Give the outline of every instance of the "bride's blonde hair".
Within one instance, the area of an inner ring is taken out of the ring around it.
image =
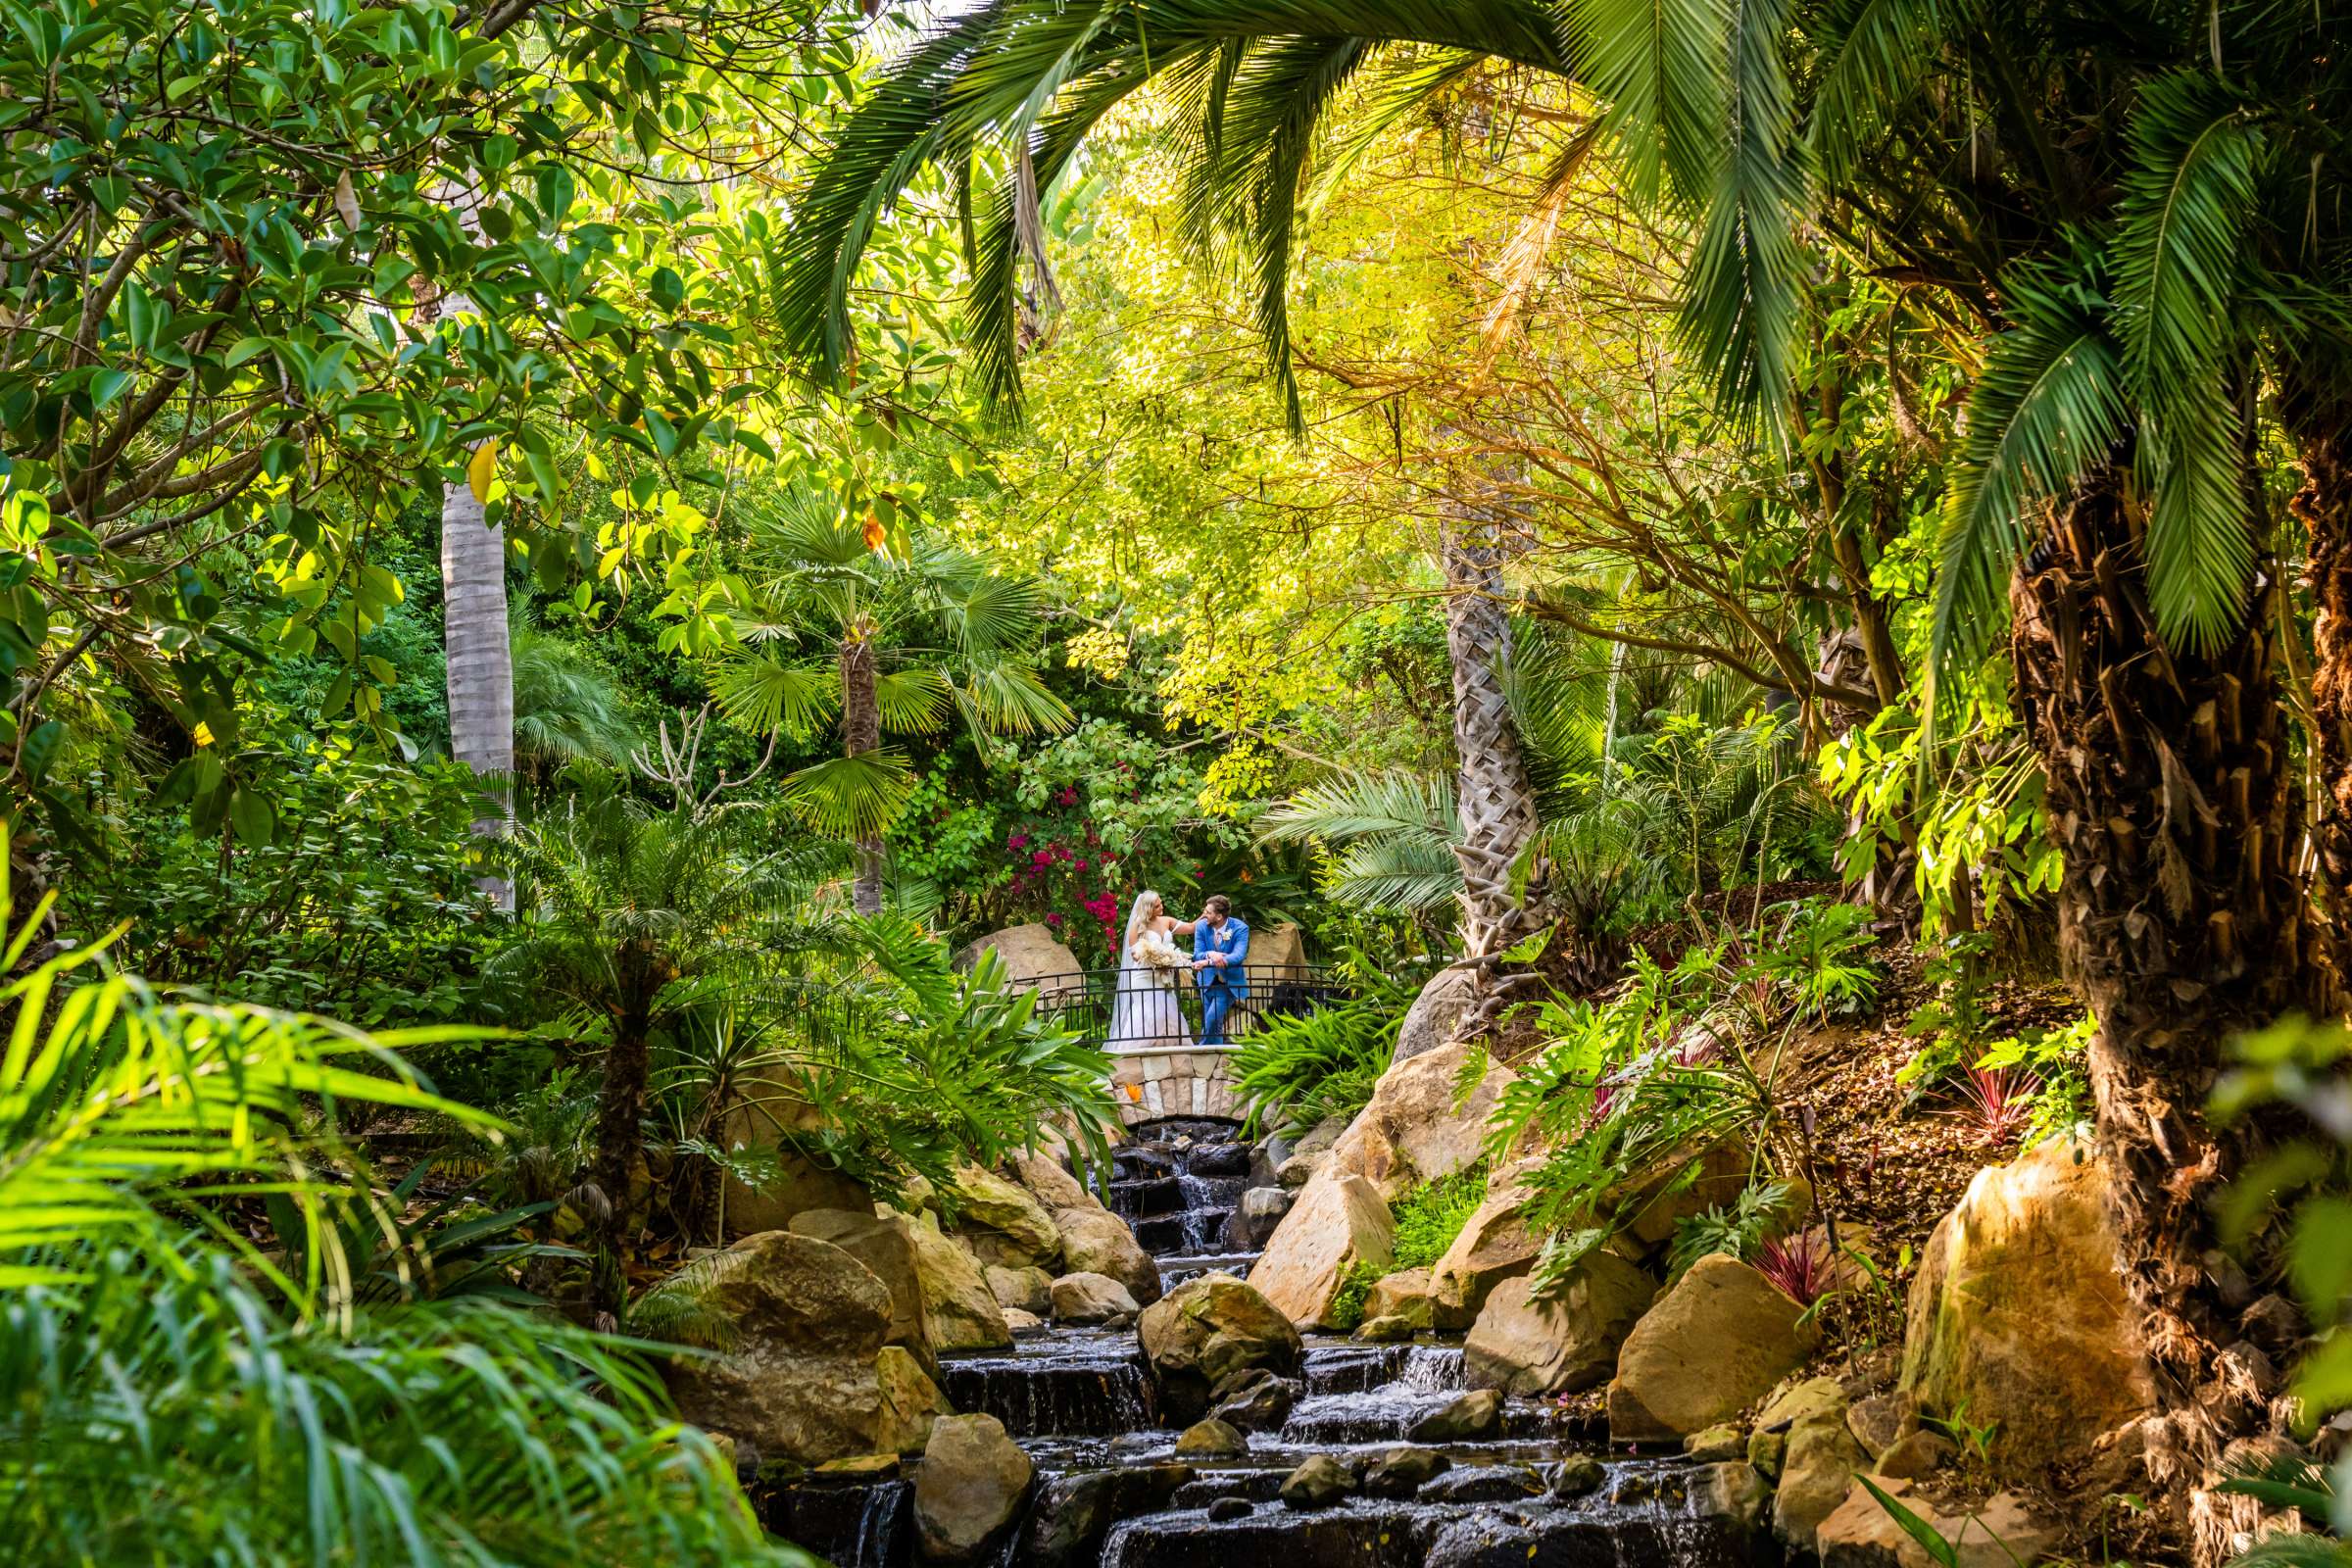
[[[1146,889],[1139,893],[1131,907],[1131,913],[1125,929],[1123,952],[1131,952],[1134,944],[1149,919],[1154,906],[1164,907],[1164,902],[1156,891]]]

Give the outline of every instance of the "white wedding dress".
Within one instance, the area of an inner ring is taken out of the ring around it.
[[[1190,982],[1189,962],[1165,933],[1147,932],[1138,937],[1123,956],[1105,1047],[1109,1052],[1183,1051],[1193,1044],[1180,1004],[1181,987]],[[1140,947],[1162,960],[1156,964],[1137,951]]]

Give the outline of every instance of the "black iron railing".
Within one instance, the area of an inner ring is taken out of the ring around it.
[[[1087,1039],[1115,1053],[1186,1050],[1200,1045],[1202,1037],[1203,998],[1189,969],[1173,974],[1173,985],[1164,985],[1148,972],[1103,969],[1028,977],[1018,983],[1039,992],[1041,1010],[1050,1012]],[[1237,1043],[1270,1018],[1298,1015],[1353,996],[1354,989],[1322,965],[1247,965],[1249,996],[1233,1001],[1222,1030],[1227,1043]],[[1122,1026],[1114,1039],[1114,1020]]]

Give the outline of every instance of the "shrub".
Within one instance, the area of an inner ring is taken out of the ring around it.
[[[1670,1250],[1669,1284],[1701,1257],[1721,1251],[1746,1262],[1753,1259],[1764,1243],[1766,1232],[1791,1196],[1791,1188],[1777,1181],[1753,1183],[1739,1195],[1730,1212],[1715,1204],[1698,1214],[1686,1216],[1677,1222]]]
[[[1422,1184],[1401,1200],[1395,1208],[1395,1269],[1429,1267],[1445,1254],[1484,1200],[1488,1166],[1482,1161],[1452,1176]]]
[[[1763,1242],[1754,1266],[1779,1289],[1802,1305],[1810,1307],[1831,1292],[1834,1283],[1836,1255],[1821,1234],[1809,1231],[1787,1239]]]
[[[1232,1061],[1237,1091],[1251,1104],[1247,1129],[1252,1137],[1269,1123],[1278,1129],[1306,1127],[1334,1115],[1352,1116],[1363,1107],[1389,1065],[1412,993],[1358,950],[1350,949],[1338,969],[1357,989],[1353,999],[1301,1013],[1266,1020],[1242,1040]]]
[[[1343,1275],[1327,1318],[1331,1327],[1341,1333],[1350,1333],[1362,1323],[1370,1288],[1382,1276],[1383,1270],[1361,1258],[1350,1261]]]

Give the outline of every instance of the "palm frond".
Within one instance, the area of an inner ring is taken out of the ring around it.
[[[878,835],[896,819],[916,780],[902,755],[888,750],[855,753],[814,763],[790,775],[785,782],[787,798],[795,809],[815,831],[844,839],[858,839]]]
[[[1692,266],[1684,282],[1679,324],[1721,407],[1742,428],[1760,420],[1777,434],[1785,427],[1789,357],[1800,316],[1805,261],[1795,234],[1808,195],[1793,129],[1789,85],[1782,51],[1788,21],[1788,0],[1732,0],[1725,113],[1730,138],[1704,218]]]
[[[719,662],[711,674],[711,688],[722,711],[733,721],[760,734],[778,729],[795,736],[806,736],[827,721],[838,709],[841,699],[838,669],[819,663],[787,663],[763,652],[747,652]]]
[[[1109,108],[1154,76],[1262,42],[1321,40],[1319,64],[1289,78],[1307,89],[1283,112],[1294,127],[1250,188],[1280,191],[1284,199],[1251,212],[1262,316],[1282,325],[1283,301],[1269,286],[1268,245],[1287,258],[1290,217],[1324,84],[1374,46],[1402,42],[1471,52],[1565,74],[1571,51],[1550,9],[1514,0],[1264,0],[1246,9],[1201,8],[1190,0],[992,0],[945,22],[905,58],[850,117],[795,216],[774,303],[786,335],[820,368],[837,376],[849,360],[850,291],[866,246],[889,204],[933,161],[955,162],[994,139],[1029,148],[1042,188],[1049,188],[1084,135]],[[1009,200],[1001,194],[972,261],[981,321],[976,350],[985,385],[1002,400],[1018,389],[1011,366],[1016,234]],[[1262,112],[1281,102],[1269,76]]]
[[[2260,526],[2241,447],[2243,419],[2230,384],[2236,356],[2234,297],[2247,269],[2263,140],[2234,97],[2205,71],[2180,71],[2145,87],[2130,125],[2133,170],[2126,176],[2117,237],[2116,315],[2126,370],[2142,409],[2140,460],[2155,495],[2147,536],[2150,597],[2163,634],[2203,651],[2222,643],[2242,621]]]
[[[1340,842],[1362,838],[1408,838],[1435,842],[1449,850],[1459,832],[1453,789],[1449,781],[1402,772],[1352,774],[1305,790],[1276,806],[1260,822],[1260,839],[1265,842],[1298,842],[1317,838]]]
[[[1608,123],[1636,193],[1646,202],[1672,192],[1692,203],[1709,190],[1723,150],[1721,127],[1730,63],[1720,44],[1730,35],[1725,0],[1578,0],[1571,10],[1587,83],[1608,106]]]
[[[1325,893],[1335,901],[1367,908],[1416,914],[1442,909],[1462,894],[1464,875],[1450,846],[1434,843],[1422,837],[1398,837],[1353,843],[1337,857],[1324,878]]]
[[[890,733],[934,733],[945,724],[954,700],[954,691],[946,676],[933,667],[916,666],[878,674],[874,682],[874,698],[881,726]]]
[[[1303,430],[1303,416],[1293,361],[1289,309],[1289,288],[1304,174],[1326,118],[1353,74],[1370,59],[1373,45],[1358,36],[1272,38],[1245,53],[1239,70],[1211,105],[1215,122],[1205,125],[1189,182],[1186,221],[1199,240],[1229,231],[1239,237],[1252,274],[1255,321],[1293,432]]]
[[[515,751],[524,756],[555,764],[584,758],[614,764],[623,762],[641,739],[618,682],[578,646],[524,624],[515,626],[511,637]]]
[[[1969,21],[1977,8],[1968,0],[1849,0],[1830,31],[1826,59],[1814,96],[1807,135],[1825,180],[1842,183],[1928,80],[1946,39]]]
[[[1939,573],[1932,623],[1931,683],[1938,671],[1984,649],[2000,617],[2006,572],[2030,543],[2029,509],[2066,492],[2108,457],[2129,426],[2122,362],[2087,290],[2062,279],[2025,273],[2008,280],[2016,326],[1996,340],[1969,396],[1967,442],[1948,498],[1939,540]]]

